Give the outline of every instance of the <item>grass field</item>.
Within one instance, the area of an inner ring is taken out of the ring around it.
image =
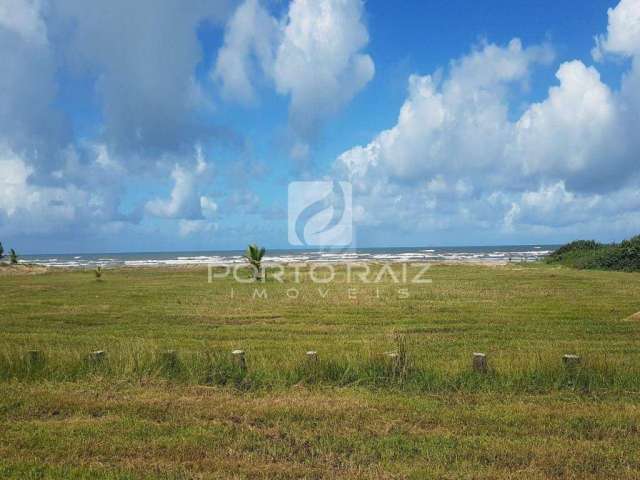
[[[0,275],[0,478],[247,478],[640,478],[640,320],[627,317],[640,310],[640,274],[574,270],[543,265],[516,264],[498,267],[437,265],[426,273],[433,283],[398,285],[385,276],[381,284],[346,283],[343,268],[331,284],[314,284],[304,270],[298,283],[290,273],[282,284],[271,277],[265,284],[239,284],[230,277],[207,282],[207,269],[109,269],[98,282],[91,272],[58,272],[34,275]],[[486,352],[490,371],[484,375],[471,371],[471,353]],[[564,368],[561,359],[565,353],[581,355],[582,363],[576,368]],[[233,348],[246,351],[246,370],[230,358]],[[104,349],[103,361],[90,361],[88,353]],[[307,361],[307,350],[318,351],[318,362]],[[41,352],[29,361],[31,349]],[[383,353],[398,352],[394,360]]]

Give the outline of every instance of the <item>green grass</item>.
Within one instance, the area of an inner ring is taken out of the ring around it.
[[[322,478],[636,478],[640,465],[640,321],[627,318],[640,310],[640,274],[578,270],[525,264],[490,268],[470,265],[436,266],[427,272],[432,284],[393,285],[389,280],[381,284],[346,284],[344,269],[330,285],[313,284],[304,270],[298,284],[290,274],[282,284],[272,279],[256,286],[219,278],[208,284],[205,269],[107,269],[98,282],[92,271],[0,276],[0,478]],[[471,372],[471,353],[486,352],[491,370],[485,375]],[[583,363],[576,369],[565,369],[560,358],[566,353],[580,354]],[[230,351],[239,348],[246,351],[246,371],[233,362]],[[105,360],[96,362],[87,356],[94,350],[105,350]],[[43,361],[28,361],[30,350],[42,351]],[[304,352],[317,350],[319,362],[308,362]],[[254,288],[265,289],[268,298],[253,297]],[[178,361],[168,360],[162,353],[175,349]],[[392,351],[401,353],[396,361],[383,354]]]

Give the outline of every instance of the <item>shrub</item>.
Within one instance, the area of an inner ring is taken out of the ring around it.
[[[601,244],[597,242],[581,240],[572,242],[561,247],[547,257],[547,263],[558,263],[576,268],[629,271],[640,271],[640,234],[630,239],[617,244]]]
[[[551,257],[561,256],[565,254],[577,251],[590,251],[597,250],[603,247],[604,245],[593,240],[579,240],[568,243],[562,246],[551,254]]]

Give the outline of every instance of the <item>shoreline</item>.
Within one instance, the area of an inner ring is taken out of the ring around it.
[[[354,262],[379,263],[389,264],[394,263],[463,263],[492,265],[513,262],[533,261],[548,256],[555,248],[549,245],[539,246],[514,245],[510,246],[431,248],[393,248],[363,249],[356,251],[304,250],[269,250],[262,260],[264,265],[284,265],[301,263],[326,264],[341,264]],[[229,253],[213,251],[205,252],[176,252],[163,253],[81,254],[66,254],[22,255],[21,261],[50,267],[93,268],[100,266],[104,268],[121,267],[138,267],[210,265],[231,266],[245,263],[244,253],[240,251]]]
[[[467,266],[501,267],[511,265],[529,264],[541,262],[542,258],[538,257],[525,260],[510,261],[503,259],[468,259],[446,260],[396,260],[392,261],[368,260],[356,260],[352,261],[340,260],[333,261],[327,260],[289,262],[262,262],[266,268],[274,268],[280,266],[287,268],[309,268],[314,265],[331,265],[339,267],[344,267],[348,265],[364,265],[381,266],[389,264],[394,265],[410,264],[421,265],[429,264],[435,266]],[[126,270],[163,270],[184,271],[205,270],[209,268],[222,268],[247,267],[246,263],[235,262],[215,263],[197,262],[199,263],[169,263],[100,265],[103,270],[115,271]],[[100,264],[71,266],[67,265],[50,265],[28,262],[21,262],[16,265],[0,264],[0,275],[17,274],[38,274],[58,272],[91,272]]]

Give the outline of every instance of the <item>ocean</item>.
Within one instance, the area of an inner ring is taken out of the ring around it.
[[[382,261],[393,262],[455,261],[468,262],[527,262],[539,260],[559,246],[556,245],[513,245],[509,246],[492,246],[388,248],[361,248],[341,251],[312,249],[306,250],[297,249],[293,250],[281,249],[268,250],[264,259],[265,263],[312,262]],[[80,254],[46,254],[21,256],[21,261],[53,267],[80,268],[91,268],[99,265],[106,268],[120,266],[139,267],[193,265],[225,265],[244,262],[243,251],[186,251],[184,252],[135,252]]]

